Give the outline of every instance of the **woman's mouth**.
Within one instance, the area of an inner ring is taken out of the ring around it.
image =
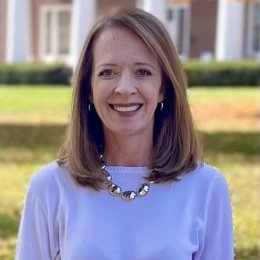
[[[121,113],[126,113],[135,112],[139,110],[141,108],[142,104],[110,104],[110,107],[114,110]]]

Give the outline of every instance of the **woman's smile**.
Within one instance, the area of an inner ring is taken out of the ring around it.
[[[113,110],[118,112],[122,114],[122,113],[124,114],[128,114],[132,112],[137,112],[142,106],[142,104],[131,103],[129,104],[110,104],[110,106]]]

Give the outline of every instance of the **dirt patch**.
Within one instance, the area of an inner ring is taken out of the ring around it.
[[[212,130],[212,129],[248,130],[255,131],[260,130],[260,107],[259,103],[254,103],[250,104],[215,102],[217,103],[209,103],[191,104],[192,112],[196,123],[199,129]]]

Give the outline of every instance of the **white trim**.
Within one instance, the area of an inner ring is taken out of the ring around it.
[[[14,62],[25,62],[29,61],[32,57],[31,52],[31,43],[30,12],[30,8],[31,1],[29,0],[19,1],[21,0],[8,0],[7,3],[6,32],[6,61],[11,63]]]
[[[44,61],[44,62],[51,63],[57,61],[62,61],[68,63],[70,58],[70,53],[66,54],[62,54],[64,55],[58,53],[58,35],[54,32],[58,32],[57,25],[58,27],[58,13],[63,11],[67,11],[72,12],[72,8],[71,4],[48,4],[50,5],[45,5],[40,8],[39,27],[40,25],[39,36],[39,49],[40,59]],[[51,44],[53,48],[54,48],[52,53],[50,54],[46,54],[45,51],[46,45],[45,36],[46,34],[45,19],[47,12],[51,12],[53,15],[53,24],[56,28],[56,30],[52,30],[51,33],[51,37],[52,41]],[[70,44],[70,39],[68,39],[68,40]],[[70,32],[70,27],[69,30]]]
[[[71,55],[69,63],[73,68],[74,69],[76,68],[79,58],[87,36],[89,33],[93,24],[94,24],[96,18],[97,6],[97,1],[95,0],[73,0],[72,8],[71,33]]]
[[[246,2],[242,1],[218,0],[217,22],[216,39],[216,59],[219,61],[228,60],[232,60],[241,59],[243,56],[243,43],[244,37],[243,39],[244,29],[244,13],[245,3]]]
[[[142,9],[143,9],[148,12],[154,15],[155,16],[165,25],[166,19],[166,0],[144,0],[136,3],[139,7],[142,5]]]

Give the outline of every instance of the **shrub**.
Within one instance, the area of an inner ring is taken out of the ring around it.
[[[188,61],[184,61],[183,66],[187,76],[188,80],[188,85],[192,87],[193,86],[260,86],[260,62],[254,61],[248,61],[226,62],[205,62],[193,60]]]
[[[0,84],[70,84],[72,74],[72,70],[64,65],[58,64],[51,65],[39,64],[0,64]]]
[[[260,62],[252,61],[224,62],[205,62],[197,60],[189,60],[182,63],[188,79],[188,84],[190,87],[197,86],[260,86]],[[65,65],[59,64],[50,65],[42,64],[2,64],[0,67],[0,84],[63,84],[67,85],[70,84],[72,73],[72,69]]]

